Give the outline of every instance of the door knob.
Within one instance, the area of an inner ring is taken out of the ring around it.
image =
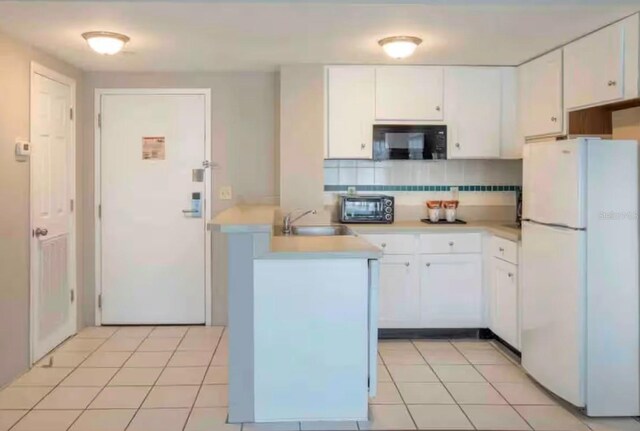
[[[44,228],[39,228],[39,227],[35,229],[35,233],[34,231],[36,237],[45,236],[48,234],[48,229]]]

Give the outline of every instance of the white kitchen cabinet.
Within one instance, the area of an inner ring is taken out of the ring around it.
[[[623,99],[625,95],[625,43],[635,43],[637,51],[638,42],[637,35],[633,41],[627,33],[625,22],[622,21],[609,26],[569,44],[564,47],[565,105],[568,110],[602,104]],[[635,19],[637,24],[637,15]]]
[[[502,87],[502,73],[500,68],[494,67],[446,67],[445,72],[445,119],[448,125],[448,158],[499,158],[501,141]]]
[[[482,266],[482,259],[480,254],[451,254],[447,255],[422,255],[420,261],[420,308],[422,327],[429,328],[476,328],[484,326],[483,311]]]
[[[419,271],[416,264],[416,259],[414,255],[385,255],[380,261],[379,328],[413,328],[418,327],[420,318],[419,297]]]
[[[519,348],[518,288],[518,267],[514,264],[492,256],[491,261],[491,324],[490,329],[501,338],[515,348]]]
[[[563,123],[564,119],[563,108],[563,63],[562,50],[558,49],[522,65],[518,68],[519,76],[519,97],[520,121],[522,132],[525,137],[547,136],[559,135],[563,133]]]
[[[375,68],[375,119],[382,121],[426,121],[443,120],[443,68],[438,66],[381,66]]]
[[[518,69],[515,67],[499,67],[502,76],[501,91],[501,126],[500,159],[522,159],[523,155],[523,147],[524,141],[518,121]]]
[[[374,112],[375,68],[365,66],[331,66],[326,68],[326,118],[325,159],[372,159],[372,139]]]

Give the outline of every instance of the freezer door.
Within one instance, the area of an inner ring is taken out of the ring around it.
[[[539,222],[574,227],[585,227],[585,199],[587,140],[582,139],[575,140],[539,142],[526,144],[524,153],[523,182],[523,218]]]
[[[521,337],[522,365],[532,377],[549,390],[574,405],[581,407],[585,404],[585,312],[586,303],[585,282],[585,232],[524,222],[522,234],[522,281],[522,332]]]

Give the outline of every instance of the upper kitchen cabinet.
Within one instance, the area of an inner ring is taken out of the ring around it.
[[[445,72],[445,87],[444,91],[446,111],[445,118],[449,128],[448,158],[499,158],[501,150],[502,81],[502,72],[500,68],[492,67],[446,67]]]
[[[519,104],[522,132],[526,137],[559,135],[563,133],[563,102],[562,98],[563,68],[562,50],[558,49],[522,65],[518,68],[519,82]]]
[[[382,121],[436,121],[443,120],[443,83],[444,73],[442,67],[426,66],[382,66],[375,68],[375,119]]]
[[[638,58],[640,46],[639,25],[639,15],[637,14],[626,19],[602,29],[565,46],[564,51],[565,108],[569,110],[588,107],[626,99],[638,97],[638,71],[639,63]]]
[[[332,159],[372,159],[372,127],[374,119],[374,105],[375,71],[374,67],[360,66],[332,66],[326,68],[326,115],[325,158]]]

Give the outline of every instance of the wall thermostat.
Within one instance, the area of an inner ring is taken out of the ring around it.
[[[31,143],[28,141],[17,140],[19,141],[16,141],[15,152],[16,156],[23,159],[28,158],[31,154]]]

